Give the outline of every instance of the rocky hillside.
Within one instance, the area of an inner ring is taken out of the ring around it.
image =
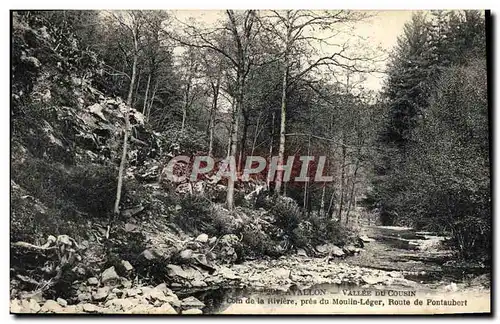
[[[178,154],[192,155],[205,151],[207,146],[198,130],[187,127],[180,131],[175,124],[163,128],[161,132],[154,131],[142,113],[132,107],[128,107],[122,99],[98,90],[91,80],[99,74],[99,59],[79,48],[74,35],[46,25],[30,16],[25,20],[14,14],[13,21],[12,155],[11,200],[11,312],[115,312],[123,311],[135,313],[199,313],[200,302],[191,297],[180,300],[172,290],[199,289],[218,284],[241,284],[240,277],[232,265],[250,260],[260,260],[295,254],[298,250],[311,256],[340,257],[359,252],[357,236],[331,220],[304,214],[293,199],[270,197],[264,190],[257,194],[258,183],[238,184],[235,196],[236,209],[230,212],[223,205],[226,189],[224,181],[216,182],[200,179],[193,183],[174,184],[160,176],[168,160]],[[125,113],[129,111],[130,132],[129,145],[119,217],[113,214],[125,123]]]

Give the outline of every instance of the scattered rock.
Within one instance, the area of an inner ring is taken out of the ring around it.
[[[97,306],[93,304],[87,303],[86,303],[82,305],[82,307],[83,311],[89,313],[103,313],[103,309],[102,308]]]
[[[129,261],[123,260],[122,259],[121,264],[124,267],[125,271],[129,272],[133,270],[134,268],[130,263]]]
[[[375,240],[371,238],[369,238],[366,234],[364,235],[359,236],[359,238],[362,242],[367,243],[373,242]]]
[[[193,252],[193,250],[189,249],[187,249],[180,252],[180,258],[183,259],[187,260],[192,258]]]
[[[344,246],[343,249],[345,253],[350,255],[360,253],[361,249],[356,247],[352,245],[346,245],[348,246]]]
[[[141,304],[136,306],[130,310],[130,313],[135,314],[177,314],[177,313],[172,307],[172,306],[167,303],[163,303],[160,307],[155,307],[152,305],[145,304]]]
[[[25,299],[26,300],[22,300],[21,305],[21,313],[35,313],[39,312],[41,308],[39,304],[34,299],[30,299],[29,301]]]
[[[182,313],[184,315],[198,315],[203,314],[202,310],[201,309],[193,308],[191,309],[183,310]]]
[[[146,249],[146,250],[142,252],[142,255],[145,259],[150,261],[155,259],[156,258],[155,256],[150,250]]]
[[[101,282],[104,284],[109,284],[116,283],[119,279],[120,278],[116,272],[115,267],[113,266],[104,271],[101,276]]]
[[[10,312],[18,314],[19,313],[23,313],[23,306],[22,308],[21,303],[18,299],[14,299],[10,301]]]
[[[154,302],[155,301],[167,302],[168,301],[165,294],[160,289],[152,288],[147,288],[149,289],[142,288],[142,292],[144,297],[149,300]]]
[[[366,275],[361,277],[361,279],[366,283],[372,285],[383,282],[387,279],[385,277],[377,276],[375,276]]]
[[[122,211],[121,214],[125,219],[128,219],[136,215],[144,210],[144,206],[140,205],[127,209]]]
[[[459,289],[458,288],[457,284],[452,282],[452,283],[448,284],[450,285],[445,286],[445,291],[451,292],[455,292]]]
[[[400,272],[396,271],[392,271],[388,273],[389,276],[393,278],[403,278],[403,274]]]
[[[319,245],[315,247],[315,248],[317,252],[322,254],[326,254],[328,250],[328,244],[322,244],[324,245]]]
[[[63,313],[72,314],[80,314],[83,312],[83,308],[81,304],[76,304],[78,305],[69,305],[64,308],[63,309]]]
[[[92,299],[96,301],[101,301],[105,299],[108,297],[110,289],[106,286],[107,287],[98,288],[96,292],[92,295]]]
[[[218,273],[220,273],[224,279],[232,280],[239,279],[239,276],[238,276],[230,269],[224,266],[220,266],[218,269]]]
[[[342,249],[335,245],[330,243],[326,243],[326,244],[316,246],[316,250],[319,254],[324,256],[329,254],[336,257],[341,257],[345,255],[344,251]]]
[[[172,315],[176,315],[177,313],[173,307],[168,303],[165,303],[155,309],[155,314],[163,314]]]
[[[185,279],[189,279],[189,276],[183,268],[177,265],[175,265],[171,264],[167,266],[167,275],[172,278],[179,277]]]
[[[208,286],[207,283],[202,280],[198,280],[196,279],[191,282],[192,287],[199,288],[206,287]]]
[[[173,295],[173,294],[172,290],[167,287],[166,283],[161,283],[154,288],[161,291],[166,295]]]
[[[52,300],[47,300],[41,308],[39,312],[42,313],[59,313],[63,311],[63,309],[56,301]]]
[[[132,286],[132,282],[129,280],[125,278],[121,278],[121,284],[123,287],[124,288],[131,288]]]
[[[19,296],[21,300],[28,299],[33,299],[37,302],[41,304],[43,300],[43,296],[41,291],[38,291],[34,292],[21,292]]]
[[[181,302],[178,297],[177,295],[173,294],[172,295],[168,295],[166,298],[168,303],[173,306],[179,308],[181,306]]]
[[[61,298],[57,298],[57,303],[63,307],[65,307],[69,304],[68,303],[65,299]]]
[[[308,256],[305,250],[303,249],[298,249],[297,251],[297,255],[300,256],[306,257]]]
[[[98,279],[96,277],[92,277],[87,280],[87,281],[89,285],[98,285],[99,283]]]
[[[331,247],[331,255],[337,257],[341,257],[345,256],[345,254],[343,250],[337,246],[332,244]]]
[[[107,120],[103,114],[102,112],[103,108],[104,107],[97,103],[93,105],[88,107],[87,109],[92,113],[96,115],[102,119],[102,120],[107,122]]]
[[[197,237],[196,237],[195,241],[199,242],[204,244],[207,243],[209,238],[207,234],[201,234]]]
[[[117,298],[109,300],[105,303],[105,307],[112,308],[114,308],[118,310],[126,311],[132,308],[138,304],[134,303],[132,299],[119,299]]]
[[[402,286],[407,287],[415,287],[418,285],[417,282],[409,280],[402,278],[388,278],[391,280],[388,280],[387,284],[390,285]]]
[[[118,288],[114,287],[116,288],[113,288],[111,292],[116,295],[116,296],[120,298],[123,294],[123,291]]]
[[[196,298],[192,296],[186,298],[181,301],[181,307],[184,309],[198,308],[202,308],[205,307],[205,304]]]
[[[138,226],[134,224],[128,223],[126,223],[124,227],[125,227],[125,231],[128,232],[132,232],[136,230]]]
[[[138,295],[139,293],[139,289],[133,288],[126,290],[126,295],[129,297],[134,297]]]
[[[93,298],[92,297],[90,293],[81,293],[79,294],[78,294],[77,298],[80,302],[84,302],[89,301]]]
[[[274,278],[278,280],[282,280],[289,279],[290,277],[290,270],[282,268],[278,268],[276,269],[272,269],[268,274]]]

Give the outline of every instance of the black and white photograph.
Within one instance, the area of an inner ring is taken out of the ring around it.
[[[10,10],[10,183],[9,280],[10,313],[14,315],[178,315],[408,315],[491,314],[493,246],[492,195],[492,16],[489,10],[252,9],[184,10],[75,10]]]

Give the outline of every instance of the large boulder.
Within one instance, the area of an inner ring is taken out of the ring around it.
[[[53,300],[47,300],[41,308],[39,312],[42,313],[60,313],[63,311],[63,307]]]
[[[104,271],[101,275],[101,280],[102,284],[106,285],[109,284],[116,284],[119,280],[120,278],[116,272],[115,267],[113,266]]]
[[[196,237],[195,241],[199,242],[204,244],[208,242],[209,238],[207,234],[201,234],[197,237]]]
[[[328,255],[336,257],[341,257],[345,256],[345,252],[342,249],[335,245],[330,243],[326,243],[326,244],[316,246],[316,250],[318,254],[324,256]]]
[[[108,296],[110,292],[110,288],[106,286],[104,287],[98,288],[97,291],[92,294],[92,299],[96,301],[100,301],[105,300]]]
[[[200,309],[206,306],[205,305],[205,304],[196,298],[192,296],[186,298],[181,301],[181,307],[184,309],[190,309],[195,308]]]
[[[179,278],[186,279],[190,279],[189,276],[189,274],[180,266],[172,264],[169,264],[167,267],[167,276],[173,279]]]

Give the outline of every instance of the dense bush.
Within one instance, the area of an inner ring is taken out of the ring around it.
[[[412,142],[399,164],[399,168],[392,171],[390,181],[383,181],[378,187],[378,193],[384,203],[382,211],[387,220],[395,220],[400,224],[406,224],[429,230],[443,231],[451,234],[454,247],[464,258],[484,258],[488,255],[491,244],[491,216],[488,115],[486,66],[484,60],[476,60],[467,65],[449,68],[440,81],[424,117],[419,123],[412,136]]]
[[[348,229],[343,226],[339,222],[325,216],[319,216],[315,213],[310,214],[303,212],[295,201],[288,197],[273,197],[271,198],[261,198],[260,201],[264,206],[268,206],[273,229],[268,228],[267,233],[275,244],[285,240],[289,243],[285,248],[289,250],[295,248],[311,248],[319,244],[330,242],[341,246],[347,243],[354,241],[355,235]],[[263,240],[263,244],[267,243]]]
[[[179,204],[181,208],[179,212],[173,217],[173,221],[184,230],[190,232],[198,233],[200,232],[210,234],[215,234],[216,232],[212,221],[213,209],[211,204],[205,197],[194,195],[186,195],[180,199]]]

